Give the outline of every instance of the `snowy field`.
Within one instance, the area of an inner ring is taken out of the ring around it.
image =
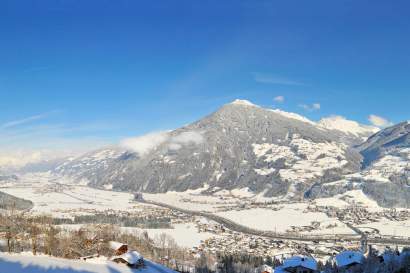
[[[178,246],[186,248],[190,248],[200,246],[201,242],[216,236],[218,235],[206,232],[199,232],[197,228],[194,223],[183,223],[172,225],[172,228],[166,229],[146,229],[131,227],[121,227],[121,231],[125,233],[139,235],[143,232],[146,231],[151,239],[155,240],[163,233],[170,236],[174,239]],[[74,230],[78,230],[85,225],[80,224],[76,224],[70,225],[64,224],[66,225],[59,225],[60,228],[70,231]]]
[[[0,191],[22,198],[30,200],[34,203],[32,213],[43,214],[51,214],[56,217],[69,217],[78,214],[92,213],[110,210],[119,211],[137,212],[142,210],[146,205],[136,203],[132,202],[133,194],[105,190],[101,190],[90,188],[86,186],[73,184],[68,181],[61,181],[61,178],[57,178],[47,173],[29,174],[21,177],[20,181],[6,185],[1,185]]]
[[[381,234],[385,235],[410,237],[410,220],[404,221],[392,221],[384,220],[386,221],[373,222],[375,223],[360,225],[359,228],[364,231],[370,231],[370,232],[374,229],[378,230]]]
[[[373,200],[368,197],[360,190],[352,190],[346,192],[342,194],[336,195],[332,197],[315,199],[314,203],[319,206],[332,206],[340,208],[346,208],[354,204],[359,205],[365,207],[370,211],[376,212],[381,211],[385,208],[380,207],[377,202]]]
[[[189,190],[185,192],[171,192],[156,194],[150,194],[144,193],[143,195],[144,199],[159,202],[183,209],[195,211],[212,212],[216,212],[228,208],[237,206],[243,198],[249,198],[252,194],[248,193],[246,189],[241,190],[225,191],[218,192],[213,195],[203,195],[199,193],[207,188],[202,189],[194,190]]]
[[[315,234],[331,234],[335,233],[340,234],[353,234],[351,230],[335,218],[329,218],[326,214],[318,212],[306,212],[307,204],[303,203],[299,203],[297,204],[289,204],[278,210],[259,208],[235,211],[235,210],[217,213],[219,215],[246,226],[252,228],[261,230],[283,232],[290,231],[292,226],[298,227],[309,226],[315,221],[320,223],[320,227],[315,230]],[[337,227],[325,228],[330,225],[335,225],[336,223]]]
[[[123,227],[121,229],[122,231],[128,233],[132,233],[136,232],[140,233],[146,231],[149,237],[155,240],[159,236],[163,233],[168,235],[174,239],[178,246],[188,248],[199,246],[201,242],[216,236],[216,235],[211,233],[205,232],[198,232],[198,231],[194,223],[185,223],[183,224],[175,224],[172,229],[146,229]]]
[[[9,273],[69,273],[129,273],[133,272],[148,273],[172,273],[176,272],[172,270],[147,260],[145,261],[146,267],[141,269],[131,269],[125,265],[121,265],[109,262],[106,258],[102,257],[92,260],[82,261],[76,260],[72,260],[50,257],[45,255],[35,256],[29,253],[17,254],[10,254],[0,253],[0,272]]]
[[[311,226],[313,222],[320,222],[320,227],[310,231],[301,231],[302,233],[319,234],[352,234],[352,230],[336,219],[330,218],[323,213],[305,211],[309,203],[281,204],[274,209],[256,207],[238,210],[243,203],[248,203],[252,200],[261,202],[275,200],[271,198],[264,198],[261,194],[255,195],[246,188],[229,191],[221,190],[211,195],[204,195],[200,193],[207,188],[182,192],[170,192],[162,194],[144,194],[145,199],[163,203],[187,210],[202,211],[214,213],[255,229],[283,232],[306,226]],[[68,180],[45,173],[24,175],[18,182],[0,185],[0,191],[22,198],[30,200],[34,203],[33,213],[40,214],[44,213],[53,215],[55,217],[70,217],[80,214],[90,214],[106,211],[115,211],[138,212],[152,208],[153,206],[134,202],[132,194],[107,190],[94,189],[83,185],[75,184]],[[325,206],[332,206],[345,209],[355,203],[365,207],[370,211],[377,212],[384,210],[376,202],[370,199],[359,190],[354,190],[329,198],[322,198],[314,200],[310,205]],[[198,233],[193,223],[177,225],[172,229],[147,229],[149,236],[154,237],[161,233],[166,233],[175,239],[180,246],[187,247],[197,246],[203,240],[210,238],[212,234]],[[386,235],[410,236],[410,222],[393,222],[385,220],[380,222],[372,223],[364,226],[379,230],[381,234]]]

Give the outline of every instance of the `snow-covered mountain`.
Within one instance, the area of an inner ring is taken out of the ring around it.
[[[325,129],[337,131],[348,136],[352,138],[358,138],[364,141],[370,136],[378,132],[380,129],[376,127],[372,126],[359,124],[357,121],[348,120],[341,116],[330,116],[332,117],[323,118],[318,122],[318,126]]]
[[[374,135],[359,147],[364,158],[364,169],[361,174],[367,183],[364,189],[365,193],[380,201],[383,205],[390,206],[410,207],[410,122],[406,121],[385,129]]]
[[[224,106],[214,113],[196,122],[170,132],[160,132],[159,134],[128,141],[125,148],[111,148],[100,150],[66,162],[55,169],[58,173],[71,176],[78,180],[87,181],[91,185],[99,187],[112,187],[119,190],[152,192],[179,191],[201,188],[206,185],[212,188],[230,189],[247,187],[256,192],[263,192],[268,196],[287,196],[291,198],[299,198],[311,185],[320,181],[334,181],[347,174],[359,171],[361,166],[361,155],[349,147],[354,142],[364,136],[364,129],[359,132],[355,125],[346,129],[357,132],[357,135],[344,131],[328,120],[325,127],[323,122],[316,123],[300,115],[279,110],[265,109],[244,100],[237,100]],[[342,133],[353,137],[340,138]]]
[[[358,173],[345,176],[338,181],[330,183],[318,183],[313,185],[311,189],[307,191],[306,195],[311,198],[320,197],[326,197],[342,193],[355,189],[361,190],[367,195],[379,203],[379,205],[389,207],[410,207],[410,123],[406,121],[385,129],[373,135],[365,142],[358,146],[363,158],[362,170]]]

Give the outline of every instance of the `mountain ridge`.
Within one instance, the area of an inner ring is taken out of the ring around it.
[[[193,123],[167,133],[167,137],[146,155],[141,156],[136,152],[122,150],[113,157],[103,161],[95,167],[76,172],[82,174],[76,178],[89,180],[92,186],[110,185],[120,190],[163,192],[171,190],[181,191],[191,189],[202,188],[206,182],[209,186],[228,189],[246,187],[258,192],[264,192],[268,195],[285,195],[291,190],[293,196],[300,196],[313,180],[328,180],[333,176],[354,172],[360,169],[361,155],[350,148],[348,144],[339,142],[341,132],[320,128],[317,124],[299,115],[278,110],[266,109],[244,100],[235,100],[234,102],[226,104],[215,112]],[[57,171],[64,174],[70,173],[70,166],[60,166]],[[188,136],[198,135],[203,141],[190,141]],[[69,165],[78,166],[82,158]],[[82,165],[94,166],[92,161]],[[301,180],[296,183],[288,182],[293,179]],[[280,152],[279,158],[271,155]]]

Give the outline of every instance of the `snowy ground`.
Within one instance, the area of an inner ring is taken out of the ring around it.
[[[77,214],[94,213],[97,211],[116,210],[120,211],[137,212],[143,210],[146,205],[138,204],[132,202],[133,194],[105,190],[101,190],[90,188],[86,186],[69,183],[71,181],[61,181],[62,178],[58,178],[46,173],[40,174],[29,174],[21,177],[19,181],[12,184],[5,185],[1,185],[0,190],[14,196],[30,200],[34,203],[32,213],[43,214],[41,213],[51,214],[56,217],[69,217]]]
[[[124,265],[120,265],[110,262],[105,258],[101,258],[89,261],[70,260],[45,256],[46,255],[38,256],[34,256],[28,253],[18,254],[12,254],[0,253],[0,272],[15,273],[115,273],[129,273],[133,272],[150,273],[174,273],[175,271],[149,261],[146,261],[146,268],[140,269],[131,269]]]
[[[182,247],[191,248],[200,245],[201,241],[204,241],[217,235],[211,233],[205,232],[198,232],[198,231],[194,223],[185,223],[183,224],[177,224],[173,225],[173,229],[145,229],[135,228],[121,227],[121,231],[130,233],[137,232],[142,233],[140,232],[146,231],[150,238],[156,239],[160,234],[164,233],[168,235],[174,239],[178,246]]]
[[[381,211],[385,208],[380,207],[377,202],[373,200],[368,197],[360,190],[352,190],[346,192],[342,194],[336,195],[332,197],[315,199],[314,203],[319,206],[332,206],[340,208],[346,208],[354,204],[366,207],[370,211]]]
[[[205,195],[201,194],[202,189],[183,192],[170,192],[163,194],[144,194],[145,199],[160,202],[184,209],[199,211],[211,212],[227,218],[244,225],[257,229],[284,232],[294,227],[310,226],[313,221],[320,222],[320,228],[310,231],[311,233],[326,234],[352,234],[350,229],[336,219],[327,217],[324,213],[305,211],[309,203],[281,204],[274,210],[268,207],[255,207],[238,210],[242,204],[252,201],[272,201],[272,198],[263,198],[262,194],[256,195],[245,188],[230,191],[222,190],[212,195]],[[13,195],[33,201],[34,205],[32,212],[37,214],[46,213],[51,214],[56,217],[72,217],[73,215],[100,212],[110,210],[132,212],[148,211],[152,206],[133,201],[133,194],[124,193],[107,190],[99,190],[76,184],[46,173],[41,174],[29,174],[22,176],[19,182],[0,185],[0,190]],[[180,246],[188,247],[197,246],[201,241],[210,238],[211,234],[198,232],[193,223],[177,224],[174,229],[146,230],[152,238],[163,232],[172,236]],[[379,212],[383,210],[374,201],[370,199],[359,190],[354,190],[329,198],[316,199],[312,204],[319,206],[331,206],[343,208],[356,204],[367,207],[368,211],[375,211]],[[366,227],[377,228],[383,235],[395,235],[410,236],[409,222],[391,222],[386,219],[385,221],[367,224]]]
[[[233,206],[237,206],[244,191],[238,191],[226,192],[224,194],[204,195],[199,194],[198,191],[174,192],[169,192],[161,194],[148,194],[144,193],[144,199],[163,203],[174,206],[179,208],[197,211],[214,212],[228,208]]]
[[[320,222],[320,228],[317,228],[314,233],[319,234],[353,234],[351,230],[335,218],[329,218],[326,214],[318,212],[306,212],[307,204],[301,203],[296,204],[289,204],[278,210],[259,208],[235,211],[234,210],[230,211],[217,213],[219,215],[241,224],[255,229],[282,232],[290,231],[292,226],[299,227],[311,225],[312,221]],[[337,227],[325,228],[330,225],[335,225],[336,223]]]
[[[154,240],[163,233],[168,235],[174,239],[178,246],[186,248],[190,248],[198,246],[202,243],[201,242],[213,237],[218,236],[208,232],[199,232],[195,224],[193,223],[182,223],[180,224],[174,224],[173,228],[167,229],[145,229],[130,227],[121,227],[121,231],[125,233],[132,234],[140,234],[145,231],[147,232],[149,237]],[[84,226],[80,224],[76,224],[74,225],[60,225],[61,228],[67,230],[77,230]]]
[[[373,222],[375,223],[360,225],[359,227],[361,230],[370,232],[375,229],[379,231],[381,235],[382,234],[385,235],[410,237],[410,220],[404,221],[393,221],[383,220],[385,221]]]

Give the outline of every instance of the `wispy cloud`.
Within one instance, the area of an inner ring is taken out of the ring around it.
[[[275,102],[282,103],[285,101],[285,97],[280,95],[281,96],[276,96],[274,99]]]
[[[6,129],[22,125],[30,123],[34,121],[43,119],[49,116],[50,112],[46,112],[48,113],[44,113],[27,117],[20,119],[9,121],[0,125],[0,129]]]
[[[316,111],[321,109],[321,104],[319,103],[314,103],[310,105],[308,104],[299,104],[299,108],[300,107],[307,111]]]
[[[377,115],[371,114],[368,118],[369,122],[375,126],[383,128],[383,127],[387,127],[393,125],[393,123],[387,119]]]
[[[259,83],[271,84],[286,85],[292,85],[297,86],[306,85],[305,83],[284,77],[276,75],[264,73],[257,72],[253,72],[252,74],[255,81]]]

